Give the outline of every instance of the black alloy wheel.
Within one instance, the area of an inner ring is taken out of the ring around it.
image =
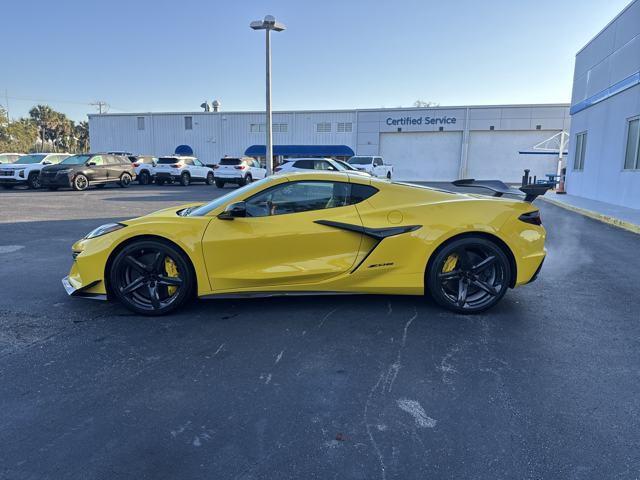
[[[182,252],[168,243],[152,240],[140,240],[126,246],[118,253],[113,262],[109,274],[110,290],[126,308],[143,315],[160,315],[165,314],[179,307],[190,298],[195,284],[194,276],[190,265]]]
[[[214,174],[211,172],[209,172],[206,177],[206,184],[209,185],[213,185],[214,183]]]
[[[500,247],[493,242],[484,238],[466,237],[452,242],[439,251],[436,255],[427,274],[427,289],[436,302],[442,306],[458,313],[476,313],[487,309],[495,305],[505,294],[510,284],[512,272],[508,258]]]
[[[29,176],[27,181],[29,189],[37,189],[41,188],[41,183],[39,177],[39,172],[33,172],[29,174]]]
[[[126,188],[130,186],[132,179],[131,175],[127,173],[123,173],[120,178],[119,184],[121,188]]]
[[[89,181],[87,177],[82,174],[78,174],[73,178],[72,183],[72,188],[77,191],[82,191],[86,190],[89,186]]]
[[[149,172],[145,171],[142,171],[138,177],[138,183],[142,185],[147,185],[149,184],[151,180]]]
[[[186,172],[183,172],[180,177],[180,182],[181,186],[189,186],[190,182],[190,174]]]

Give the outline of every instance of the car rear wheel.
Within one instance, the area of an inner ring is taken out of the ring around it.
[[[490,308],[500,301],[509,287],[512,273],[508,258],[501,248],[492,241],[479,237],[465,237],[450,243],[436,253],[427,273],[426,283],[428,292],[438,304],[450,310],[460,313],[476,313]]]
[[[109,280],[110,290],[125,307],[137,313],[147,315],[160,315],[165,314],[183,305],[190,297],[195,285],[195,279],[188,260],[184,254],[171,244],[160,241],[150,240],[140,240],[125,246],[114,259],[108,276]]]
[[[391,178],[392,177],[391,172],[387,172],[386,178],[390,180]]]
[[[214,183],[214,176],[212,172],[209,172],[207,175],[206,180],[206,184],[209,185],[213,185]]]
[[[185,172],[181,174],[180,179],[180,184],[183,186],[188,186],[190,183],[190,177],[189,173]]]
[[[151,179],[149,172],[145,171],[142,171],[138,177],[138,183],[142,185],[147,185],[150,183]]]
[[[217,188],[224,188],[225,184],[225,182],[220,180],[216,180],[215,183]]]
[[[74,178],[72,182],[72,186],[74,190],[78,191],[82,191],[86,190],[89,186],[89,182],[87,177],[83,174],[79,174],[74,177]]]
[[[123,188],[128,188],[131,183],[132,179],[131,175],[127,173],[123,173],[120,178],[119,185]]]
[[[27,182],[30,189],[37,189],[41,188],[41,183],[39,179],[39,173],[37,172],[33,172],[29,174]]]

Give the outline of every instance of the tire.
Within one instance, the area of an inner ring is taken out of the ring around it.
[[[205,181],[207,185],[213,185],[214,183],[214,174],[211,172],[209,172],[206,177],[206,179]]]
[[[427,293],[441,306],[458,313],[476,313],[489,309],[499,302],[510,286],[512,273],[509,260],[500,246],[486,238],[469,236],[454,240],[438,250],[430,263],[430,267],[426,274]]]
[[[99,184],[95,185],[96,188],[101,189],[102,189],[106,187],[106,184],[102,183],[103,184]]]
[[[190,174],[186,172],[185,172],[181,174],[180,179],[180,185],[183,186],[189,186],[191,180],[190,178]]]
[[[389,180],[391,180],[392,177],[391,172],[387,172],[386,177]]]
[[[130,174],[128,173],[123,173],[120,178],[120,180],[118,183],[121,188],[128,188],[132,182],[132,178]]]
[[[251,174],[247,174],[245,178],[244,185],[249,184],[253,182],[253,179]]]
[[[29,188],[32,189],[38,189],[42,187],[41,183],[39,179],[39,172],[31,172],[28,177],[27,183]]]
[[[77,191],[82,191],[86,190],[89,186],[89,181],[87,177],[82,174],[78,174],[73,178],[72,183],[72,188]]]
[[[149,172],[145,170],[146,171],[141,171],[141,172],[138,177],[138,183],[141,185],[149,185],[151,182],[151,177]]]
[[[215,180],[215,184],[217,188],[224,188],[225,184],[225,182],[220,180]]]
[[[159,179],[159,178],[155,180],[155,184],[160,186],[164,185],[165,181],[164,179]]]
[[[178,308],[191,298],[195,288],[195,275],[188,258],[178,249],[169,243],[158,240],[139,240],[128,244],[117,253],[108,272],[109,290],[128,310],[144,315],[164,315]],[[171,269],[167,263],[169,258],[175,268],[175,273],[170,273]]]

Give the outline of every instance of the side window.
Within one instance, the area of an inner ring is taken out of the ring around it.
[[[185,159],[184,162],[185,164],[190,166],[194,166],[194,160],[190,159]]]
[[[59,163],[67,157],[63,155],[54,155],[52,156],[47,158],[47,162],[48,161],[52,164],[57,164]]]
[[[104,164],[104,160],[103,156],[97,155],[98,156],[91,157],[88,161],[95,164],[95,166],[103,166]]]
[[[324,171],[331,170],[335,170],[335,168],[328,162],[324,160],[316,160],[315,163],[314,168],[317,170],[326,170]]]
[[[288,182],[259,193],[246,201],[247,217],[258,217],[289,214],[331,208],[341,207],[349,204],[349,184],[341,182],[304,181]]]
[[[369,185],[366,185],[354,183],[351,186],[351,192],[350,197],[349,204],[356,204],[361,202],[367,199],[377,193],[378,189]]]
[[[200,167],[204,166],[202,162],[197,159],[194,159],[193,162],[194,165]]]
[[[382,159],[379,157],[375,157],[374,160],[374,166],[379,166],[383,165]]]
[[[299,160],[295,162],[293,166],[296,168],[307,169],[314,169],[314,161],[312,160]]]

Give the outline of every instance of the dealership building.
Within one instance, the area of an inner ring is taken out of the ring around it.
[[[510,182],[519,182],[525,168],[540,177],[557,171],[558,152],[537,150],[532,147],[570,128],[569,104],[545,104],[541,105],[513,105],[309,111],[281,111],[273,113],[273,133],[274,155],[278,161],[294,157],[323,156],[347,158],[353,155],[382,155],[386,163],[394,165],[394,177],[399,180],[448,181],[459,178],[499,179]],[[163,155],[172,154],[178,146],[187,145],[204,163],[215,163],[224,156],[242,156],[265,157],[265,112],[200,112],[104,114],[89,115],[90,140],[93,151],[126,151],[142,154]]]
[[[640,208],[640,0],[636,0],[630,4],[584,47],[576,55],[571,108],[571,128],[566,187],[569,194],[632,208]]]

